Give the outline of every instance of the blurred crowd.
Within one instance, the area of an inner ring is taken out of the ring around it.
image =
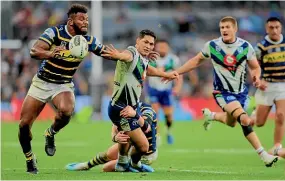
[[[219,36],[218,22],[221,17],[227,15],[235,16],[238,20],[239,24],[239,36],[246,39],[254,45],[261,40],[265,33],[264,28],[264,22],[270,16],[277,16],[283,20],[284,14],[285,3],[281,1],[268,1],[248,2],[244,1],[214,2],[205,2],[195,1],[191,2],[161,1],[156,2],[142,1],[103,1],[102,22],[104,44],[113,43],[117,48],[122,49],[133,44],[139,30],[145,28],[150,29],[157,33],[158,38],[166,39],[170,42],[173,52],[177,54],[183,63],[196,54],[208,40]],[[75,2],[67,1],[7,1],[2,2],[1,13],[2,19],[1,26],[1,39],[20,39],[23,46],[19,49],[1,49],[1,99],[8,102],[12,96],[23,98],[28,90],[30,83],[38,68],[40,61],[29,58],[29,41],[37,38],[46,28],[66,22],[67,18],[66,12],[69,6]],[[203,65],[195,71],[189,74],[184,76],[185,81],[182,92],[182,96],[187,96],[191,95],[200,96],[211,96],[212,82],[211,66],[209,62]],[[92,64],[90,55],[88,56],[81,66],[74,78],[76,87],[76,94],[81,95],[89,95],[90,91],[88,78],[90,75]],[[115,67],[115,63],[110,61],[103,61],[103,69],[107,76],[106,80],[107,94],[110,94],[112,75],[112,71]],[[92,2],[79,2],[90,7]],[[92,18],[89,14],[89,25],[92,24]]]

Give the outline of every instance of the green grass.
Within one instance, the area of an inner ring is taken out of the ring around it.
[[[162,144],[159,148],[159,156],[157,161],[153,165],[155,173],[104,173],[101,171],[102,167],[96,167],[90,171],[78,172],[72,172],[64,170],[64,166],[68,163],[80,161],[86,161],[92,158],[97,152],[106,150],[106,148],[112,144],[110,140],[111,122],[102,122],[83,124],[75,123],[71,123],[56,136],[57,151],[54,157],[47,157],[44,151],[44,141],[43,132],[51,123],[35,122],[33,129],[33,150],[38,159],[38,166],[40,173],[37,175],[30,175],[25,172],[25,159],[17,139],[18,124],[12,123],[2,123],[2,158],[1,177],[5,180],[11,179],[16,180],[47,180],[51,179],[60,180],[111,180],[115,179],[120,180],[124,179],[131,180],[165,180],[169,179],[176,180],[189,180],[193,179],[198,180],[232,180],[246,179],[263,180],[285,180],[284,166],[285,164],[284,160],[280,160],[274,168],[266,168],[255,152],[245,139],[239,126],[235,128],[230,128],[218,123],[214,124],[211,130],[207,132],[203,130],[201,121],[196,122],[175,122],[173,129],[173,133],[175,136],[175,145],[169,145],[165,144],[164,126],[161,127],[162,140]],[[270,148],[273,144],[273,122],[269,122],[264,128],[255,128],[265,148]]]

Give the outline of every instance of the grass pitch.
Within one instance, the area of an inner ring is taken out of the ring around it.
[[[110,133],[111,129],[111,122],[100,122],[84,124],[76,123],[72,122],[56,136],[56,140],[57,150],[55,156],[49,158],[44,151],[44,139],[43,135],[44,131],[50,124],[50,122],[35,122],[33,128],[33,139],[32,143],[33,151],[36,155],[38,159],[39,175],[32,175],[25,173],[25,159],[18,141],[17,133],[19,128],[17,123],[2,123],[2,145],[1,178],[5,180],[87,180],[155,180],[250,180],[285,180],[285,160],[279,160],[275,167],[270,168],[266,168],[250,145],[245,139],[240,127],[231,128],[218,123],[213,124],[212,129],[206,132],[202,126],[203,121],[195,121],[193,122],[174,122],[173,132],[175,141],[174,145],[167,145],[166,141],[164,125],[160,124],[162,143],[159,149],[159,153],[158,160],[152,165],[155,170],[155,173],[105,173],[101,171],[103,167],[96,167],[89,171],[77,172],[71,172],[64,169],[65,165],[69,163],[89,160],[99,152],[105,150],[108,146],[112,145]],[[265,148],[269,149],[273,144],[273,135],[274,123],[269,121],[265,127],[261,128],[254,128],[261,140]]]

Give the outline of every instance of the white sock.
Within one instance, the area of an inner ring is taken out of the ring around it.
[[[259,147],[261,148],[256,149],[256,151],[260,156],[265,152],[263,147]]]
[[[139,163],[134,163],[131,159],[131,165],[136,168],[140,168],[141,166],[141,161],[137,162]]]
[[[214,119],[216,112],[211,112],[211,113],[210,117],[213,121],[215,118]]]
[[[127,164],[129,159],[128,160],[128,156],[123,156],[119,154],[118,157],[118,163],[123,164]]]

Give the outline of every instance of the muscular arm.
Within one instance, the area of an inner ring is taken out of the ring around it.
[[[179,74],[183,74],[192,70],[198,67],[203,61],[204,59],[205,61],[205,58],[201,52],[199,52],[196,56],[190,59],[183,65],[177,69],[176,70]]]
[[[261,69],[258,62],[256,58],[252,60],[250,60],[247,62],[249,66],[249,71],[251,75],[252,78],[255,77],[259,79],[261,75]]]
[[[54,52],[50,51],[50,45],[47,43],[41,40],[37,40],[33,46],[30,51],[30,56],[33,58],[42,60],[43,59],[48,59],[52,57],[52,53]]]
[[[133,56],[134,56],[132,52],[129,50],[125,50],[121,52],[115,48],[111,45],[112,46],[106,46],[106,47],[103,51],[101,55],[103,57],[108,59],[117,60],[125,62],[129,62],[133,61]]]
[[[167,73],[163,71],[152,66],[148,66],[147,71],[147,75],[150,76],[165,77],[167,77]]]

